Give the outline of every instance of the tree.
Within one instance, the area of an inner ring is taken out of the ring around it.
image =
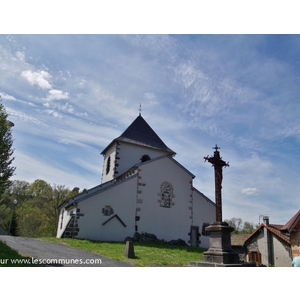
[[[245,221],[244,223],[241,218],[236,218],[234,217],[229,220],[223,220],[230,226],[234,228],[234,232],[233,230],[232,234],[251,234],[258,226],[253,224],[253,223]]]
[[[24,199],[24,201],[20,202],[16,211],[17,233],[21,236],[33,237],[48,236],[55,236],[56,234],[59,212],[58,205],[66,199],[74,196],[79,193],[79,188],[74,188],[72,191],[63,185],[59,185],[53,184],[52,186],[44,180],[38,179],[31,184],[23,181],[14,181],[14,183],[9,189],[11,192],[10,197],[14,197],[17,199]]]
[[[234,229],[234,233],[238,233],[240,230],[241,225],[242,223],[242,219],[240,218],[236,218],[234,217],[229,220],[225,220],[225,222],[227,222],[229,226],[233,227]]]
[[[48,236],[47,231],[48,219],[43,212],[43,210],[38,206],[36,206],[36,199],[30,199],[19,206],[16,212],[17,226],[17,231],[18,235],[28,237],[34,237],[34,238],[42,236]]]
[[[10,177],[14,174],[15,168],[11,165],[14,159],[12,156],[14,152],[13,145],[13,141],[12,137],[11,128],[14,125],[7,119],[8,115],[2,102],[0,96],[0,195],[2,195],[7,188],[11,185]]]

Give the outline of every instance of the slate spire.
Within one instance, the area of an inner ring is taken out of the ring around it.
[[[130,143],[142,146],[153,148],[160,150],[165,151],[172,155],[176,154],[175,152],[166,146],[166,145],[143,118],[140,113],[139,115],[133,122],[116,140]]]

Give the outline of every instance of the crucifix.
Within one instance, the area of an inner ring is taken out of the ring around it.
[[[222,168],[225,167],[229,167],[229,164],[222,160],[222,159],[218,150],[221,148],[216,145],[216,146],[211,149],[215,149],[214,154],[214,156],[208,157],[210,156],[204,157],[205,161],[207,161],[211,163],[214,167],[215,173],[215,191],[216,211],[216,222],[222,222],[222,196],[221,198],[222,181],[223,177],[222,172]]]
[[[138,110],[139,110],[139,116],[141,116],[142,109],[141,108],[141,104],[140,102],[140,106]]]

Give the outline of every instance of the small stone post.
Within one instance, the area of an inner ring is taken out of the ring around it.
[[[125,249],[124,256],[128,258],[135,258],[134,250],[133,241],[127,241],[126,244]]]

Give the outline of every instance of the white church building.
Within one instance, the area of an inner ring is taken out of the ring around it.
[[[193,186],[194,175],[173,158],[177,154],[167,147],[140,114],[119,138],[115,138],[102,152],[104,159],[101,184],[64,201],[60,206],[60,212],[57,233],[57,238],[68,237],[75,237],[81,239],[108,241],[124,241],[126,237],[133,237],[135,232],[155,234],[158,239],[162,239],[167,241],[180,239],[193,246],[209,247],[209,238],[206,234],[204,228],[215,221],[215,204]]]

